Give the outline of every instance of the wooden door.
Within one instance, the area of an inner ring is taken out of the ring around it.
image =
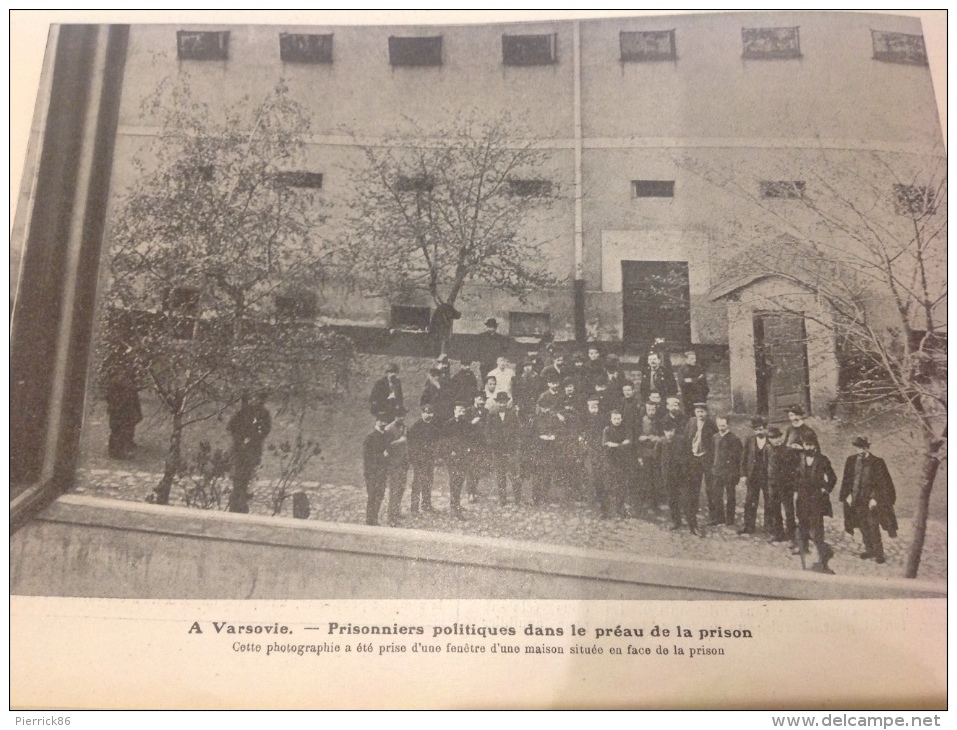
[[[788,407],[793,404],[799,404],[810,414],[809,378],[805,323],[803,316],[789,313],[759,313],[754,316],[755,352],[758,410],[774,421],[786,420]]]
[[[622,339],[628,350],[647,351],[656,338],[664,338],[669,345],[679,347],[689,346],[691,342],[690,315],[690,289],[688,263],[677,261],[622,261],[622,298],[623,316]]]

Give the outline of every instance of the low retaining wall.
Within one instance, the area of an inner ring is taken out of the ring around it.
[[[703,599],[839,599],[945,597],[947,584],[935,582],[832,576],[704,562],[641,557],[635,555],[439,533],[222,513],[65,495],[10,537],[10,589],[16,595],[170,599],[633,599],[658,600]]]

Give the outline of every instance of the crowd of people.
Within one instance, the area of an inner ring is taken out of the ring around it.
[[[603,519],[638,517],[668,509],[672,531],[686,528],[699,537],[706,535],[698,521],[700,494],[706,495],[708,526],[731,525],[740,534],[756,533],[759,504],[763,506],[763,527],[772,543],[787,541],[803,563],[812,543],[817,553],[811,570],[832,574],[828,562],[835,552],[824,540],[824,517],[834,516],[830,499],[838,479],[800,405],[789,407],[789,425],[784,431],[760,416],[751,418],[751,433],[744,442],[730,429],[728,417],[709,413],[707,376],[692,350],[685,353],[685,363],[675,372],[662,342],[657,342],[639,371],[629,380],[615,355],[604,356],[596,343],[567,363],[563,352],[547,350],[513,368],[504,339],[495,337],[495,319],[489,319],[479,374],[472,358],[462,358],[455,373],[448,357],[442,353],[428,372],[415,417],[409,420],[397,365],[391,363],[372,389],[369,403],[376,422],[362,449],[367,495],[366,523],[376,526],[387,494],[387,524],[394,526],[401,522],[403,498],[411,471],[410,513],[431,512],[434,475],[441,464],[447,470],[451,517],[468,519],[464,503],[495,496],[502,503],[541,505],[553,500],[594,504]],[[871,454],[868,439],[859,436],[852,442],[859,453],[846,461],[839,494],[847,530],[861,529],[866,550],[859,557],[886,563],[880,529],[895,537],[894,486],[883,460]],[[743,524],[735,525],[738,487],[744,494]],[[483,483],[492,485],[493,494],[482,494]]]

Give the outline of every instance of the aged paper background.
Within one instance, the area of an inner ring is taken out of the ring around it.
[[[946,707],[946,600],[841,602],[676,602],[370,601],[288,602],[112,601],[93,599],[41,599],[12,596],[10,606],[10,703],[16,708],[342,708],[425,707],[761,708],[863,708],[937,709]],[[15,202],[33,107],[48,22],[183,22],[183,11],[171,13],[12,12],[11,17],[11,203]],[[565,647],[564,655],[448,654],[446,644],[492,644],[459,636],[432,638],[433,628],[456,624],[515,627],[518,633],[506,643],[523,645],[542,642],[522,635],[524,626],[564,627],[564,636],[547,642]],[[443,646],[441,654],[410,653],[414,637],[396,637],[406,653],[378,655],[387,637],[372,637],[373,653],[344,653],[344,646],[368,642],[368,637],[327,635],[328,622],[424,626],[423,643]],[[272,637],[253,637],[263,650],[259,653],[236,650],[248,638],[215,633],[212,622],[286,624],[293,633],[281,639],[283,643],[339,643],[340,652],[264,656]],[[886,11],[921,16],[942,120],[946,121],[946,15],[942,12]],[[656,654],[657,647],[699,647],[698,630],[717,628],[750,630],[752,637],[709,642],[724,649],[725,655],[696,657]],[[235,11],[215,14],[217,23],[346,22],[349,17],[301,11],[263,16]],[[595,638],[596,627],[644,627],[642,640]],[[487,12],[443,13],[431,16],[442,22],[482,22],[496,19]],[[360,21],[382,24],[424,20],[390,13],[360,14]],[[609,647],[650,647],[651,655],[609,655]],[[604,647],[602,656],[568,654],[573,644]],[[674,640],[678,625],[693,629],[694,639]],[[655,625],[673,631],[670,638],[649,638]],[[571,624],[586,628],[586,636],[569,637]],[[189,22],[201,22],[209,16],[190,13]],[[586,17],[553,11],[547,17]],[[188,633],[196,621],[204,633]]]

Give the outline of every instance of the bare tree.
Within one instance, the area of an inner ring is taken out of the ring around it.
[[[164,82],[147,103],[147,109],[162,119],[162,130],[150,155],[136,159],[137,178],[121,200],[110,232],[110,277],[100,335],[100,363],[105,374],[115,367],[131,367],[155,392],[171,419],[171,434],[163,478],[154,491],[155,502],[166,504],[182,460],[184,430],[192,423],[220,414],[252,389],[269,389],[280,402],[301,407],[340,392],[352,357],[351,342],[314,324],[316,297],[326,275],[326,255],[317,234],[324,216],[308,172],[296,170],[309,118],[281,84],[257,105],[244,100],[218,117],[191,97],[188,78]]]
[[[531,290],[556,284],[558,278],[549,270],[543,246],[548,241],[529,238],[529,222],[553,207],[560,185],[542,175],[549,156],[524,138],[521,129],[504,118],[485,123],[463,117],[450,128],[428,135],[410,122],[407,132],[376,145],[361,144],[365,166],[355,171],[355,197],[350,206],[347,244],[362,290],[376,296],[404,295],[416,290],[426,291],[437,305],[454,306],[465,285],[475,280],[523,299]]]
[[[723,278],[751,275],[780,277],[812,293],[820,308],[793,307],[793,313],[811,319],[832,336],[841,370],[840,399],[859,413],[895,413],[900,437],[916,431],[924,447],[923,467],[915,479],[919,495],[905,577],[916,577],[924,543],[931,494],[946,440],[946,239],[946,157],[936,149],[924,155],[896,153],[843,154],[821,149],[802,162],[802,180],[769,181],[753,188],[732,171],[685,156],[678,164],[729,194],[730,205],[741,210],[744,221],[714,247],[713,265]],[[787,312],[792,306],[786,296],[772,301],[772,307]],[[796,177],[794,171],[781,173],[780,178]]]

